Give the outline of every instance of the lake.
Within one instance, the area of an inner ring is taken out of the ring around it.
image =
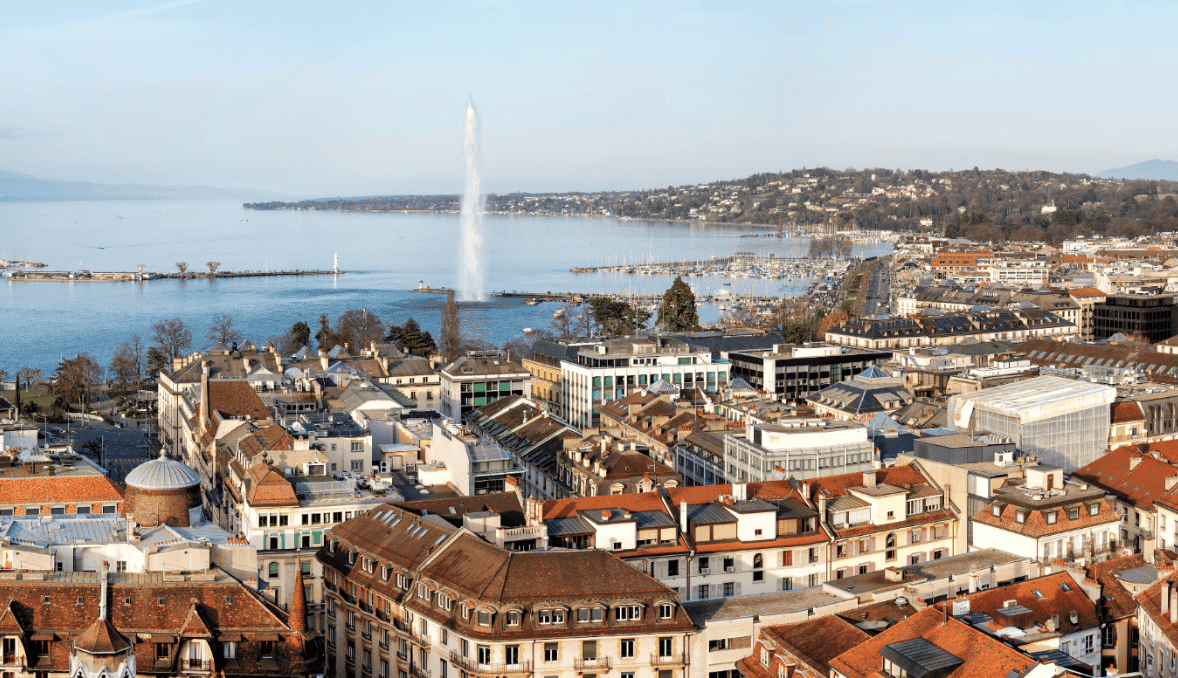
[[[422,281],[430,287],[453,287],[457,280],[459,219],[456,214],[361,213],[245,210],[235,201],[148,201],[0,202],[0,258],[18,258],[46,263],[49,270],[134,271],[140,263],[149,271],[176,272],[176,262],[187,262],[191,271],[207,271],[206,261],[219,261],[223,270],[331,269],[336,252],[343,275],[132,282],[27,282],[4,280],[0,287],[0,367],[11,372],[28,365],[50,374],[61,359],[87,350],[106,366],[118,345],[138,334],[148,344],[154,321],[178,316],[188,324],[196,347],[207,346],[206,334],[213,314],[229,313],[245,336],[256,343],[283,333],[301,319],[316,329],[320,314],[326,313],[333,322],[345,310],[366,308],[387,322],[402,323],[411,316],[437,338],[444,295],[410,293]],[[809,240],[739,237],[765,231],[754,227],[626,221],[595,218],[487,215],[484,224],[487,291],[663,293],[674,277],[615,273],[574,274],[568,269],[577,266],[710,258],[743,251],[787,257],[804,256]],[[462,303],[459,316],[463,333],[497,345],[521,335],[522,328],[546,329],[558,304],[524,305],[523,300],[492,298],[484,303]],[[704,276],[687,279],[699,294],[710,294],[728,281],[736,294],[797,295],[804,286],[773,280]],[[855,255],[866,256],[887,253],[890,243],[855,245]],[[719,311],[707,303],[699,309],[704,323],[715,321]]]

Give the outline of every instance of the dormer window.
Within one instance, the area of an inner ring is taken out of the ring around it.
[[[355,551],[350,550],[348,553],[348,563],[350,564],[354,564],[356,555]]]
[[[425,584],[419,584],[418,591],[419,598],[429,601],[430,595],[429,587]]]
[[[477,613],[477,622],[479,626],[490,626],[491,622],[491,612],[483,610],[479,610]]]
[[[1079,517],[1079,507],[1073,506],[1074,507],[1069,507],[1068,512],[1068,516],[1070,520],[1077,520]]]
[[[1053,525],[1057,523],[1057,519],[1058,515],[1057,511],[1051,511],[1045,514],[1046,522],[1049,525]]]
[[[1088,512],[1090,516],[1094,516],[1098,515],[1099,511],[1099,504],[1093,503],[1088,506]]]
[[[1001,517],[1001,507],[996,504],[992,508],[992,515],[995,517]]]
[[[1026,517],[1026,512],[1022,511],[1016,511],[1016,521],[1021,524],[1025,523]]]
[[[516,610],[511,610],[506,613],[505,621],[507,626],[512,627],[519,626],[521,619],[521,613]]]
[[[659,607],[659,619],[671,619],[674,615],[674,605],[670,603],[662,603]]]
[[[619,621],[633,620],[636,621],[641,620],[642,614],[642,610],[640,606],[622,606],[615,608],[615,619]]]
[[[469,620],[469,608],[466,603],[461,603],[459,607],[460,609],[460,614],[463,620]]]
[[[449,612],[452,608],[452,599],[448,596],[438,591],[437,598],[437,603],[439,607]]]

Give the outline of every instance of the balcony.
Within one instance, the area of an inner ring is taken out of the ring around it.
[[[187,658],[181,659],[182,670],[186,671],[205,672],[211,672],[213,667],[213,663],[211,660]]]
[[[680,666],[685,667],[690,663],[686,652],[678,655],[668,655],[650,654],[650,662],[651,666],[660,667],[671,667]]]
[[[13,666],[23,666],[23,662],[21,658],[15,654],[3,654],[0,658],[0,666],[10,667]]]
[[[431,672],[419,666],[411,666],[408,670],[408,675],[411,678],[430,678]]]
[[[398,649],[396,653],[397,658],[402,661],[407,661],[408,655],[407,649]]]
[[[323,586],[328,590],[333,592],[337,590],[337,585],[332,581],[324,578]]]
[[[369,632],[362,632],[361,635],[364,640],[370,641],[372,638],[372,634]]]
[[[593,658],[574,658],[574,667],[579,672],[583,672],[606,671],[610,670],[611,666],[609,658],[604,656]]]
[[[431,638],[429,634],[422,633],[419,631],[412,631],[411,636],[413,641],[425,647],[429,646],[431,642]]]
[[[456,651],[452,651],[450,657],[451,663],[458,666],[463,670],[469,673],[484,676],[500,676],[532,674],[532,664],[530,660],[525,660],[515,664],[489,663],[482,664],[462,656]]]
[[[349,604],[356,604],[356,596],[340,591],[339,595],[343,600],[345,602]]]
[[[365,602],[362,601],[357,604],[361,610],[367,613],[372,613],[373,611],[372,606]]]

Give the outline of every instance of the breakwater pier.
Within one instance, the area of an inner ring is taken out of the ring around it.
[[[87,270],[65,271],[31,271],[21,270],[9,272],[7,276],[10,281],[33,282],[145,282],[153,280],[180,279],[218,279],[295,276],[339,275],[346,272],[341,270],[329,269],[325,270],[244,271],[192,272],[149,272],[145,271],[101,272],[94,272]]]

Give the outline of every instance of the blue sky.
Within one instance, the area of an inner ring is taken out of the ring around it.
[[[459,192],[462,186],[461,134],[465,101],[472,96],[482,117],[484,186],[489,192],[643,188],[699,182],[804,166],[930,168],[970,167],[1095,172],[1157,157],[1177,160],[1175,3],[824,2],[478,2],[410,3],[178,1],[152,5],[148,2],[0,3],[0,169],[50,178],[102,182],[181,183],[257,188],[311,196]]]

